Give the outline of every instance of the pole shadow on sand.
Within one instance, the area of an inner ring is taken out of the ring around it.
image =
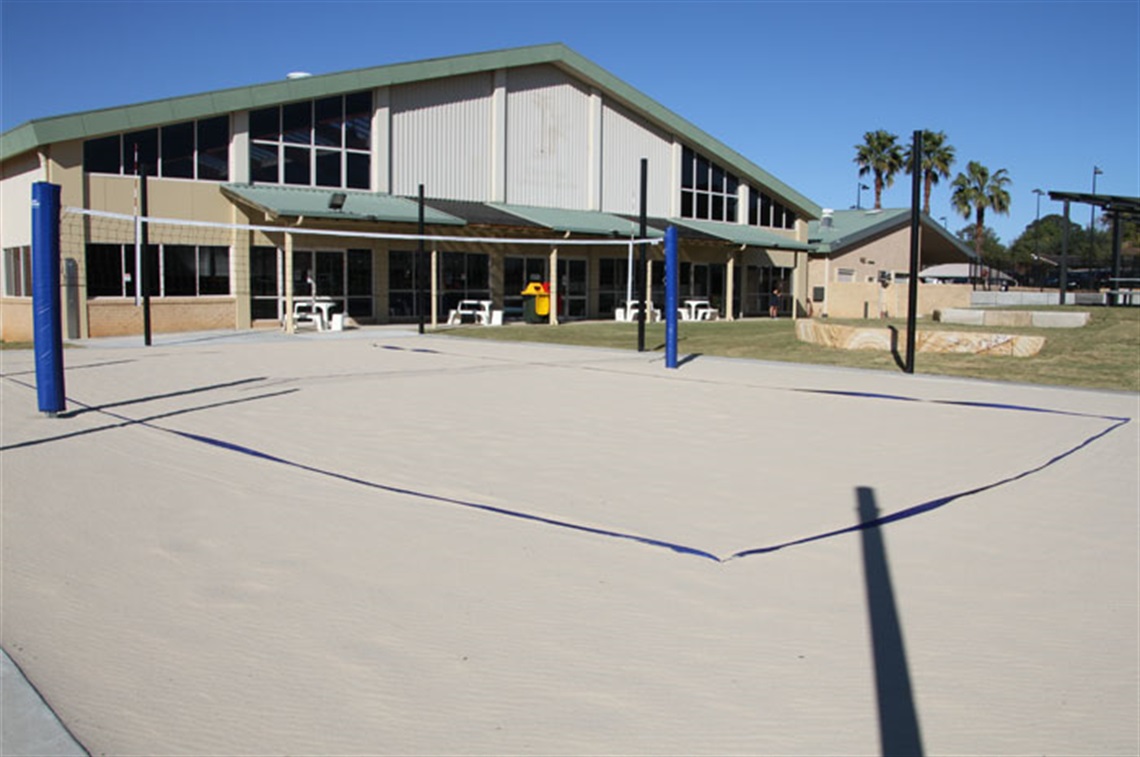
[[[924,754],[918,718],[914,700],[902,631],[890,575],[882,529],[879,525],[861,528],[863,558],[868,614],[873,654],[879,719],[881,749],[883,757],[920,757]],[[856,494],[860,523],[870,523],[880,516],[873,489],[868,487],[857,487]]]

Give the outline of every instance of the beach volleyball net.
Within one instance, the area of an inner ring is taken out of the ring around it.
[[[660,245],[661,239],[635,237],[632,221],[629,237],[572,238],[565,236],[486,235],[464,231],[451,234],[428,233],[422,234],[375,230],[230,223],[149,216],[67,207],[61,210],[60,236],[65,255],[82,260],[82,277],[86,284],[88,297],[246,295],[265,298],[312,295],[314,285],[319,293],[352,298],[354,288],[368,288],[360,277],[369,274],[373,266],[384,263],[382,255],[396,253],[402,256],[440,252],[493,252],[537,256],[545,252],[585,247],[616,248],[630,255],[637,244]],[[415,259],[425,269],[415,274],[425,288],[446,272],[427,278],[429,258]],[[296,252],[315,253],[293,270]],[[325,280],[325,291],[321,293],[317,278]],[[323,256],[321,251],[338,254]]]

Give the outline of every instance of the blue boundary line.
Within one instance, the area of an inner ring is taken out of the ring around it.
[[[472,501],[459,499],[377,482],[291,460],[259,450],[212,437],[163,427],[145,419],[137,420],[74,400],[70,401],[89,410],[94,410],[134,425],[141,425],[189,440],[327,477],[370,488],[440,503],[469,508],[504,516],[581,532],[623,540],[723,563],[748,557],[766,554],[911,518],[943,507],[957,500],[997,488],[1033,475],[1069,457],[1130,422],[1130,418],[1000,403],[950,400],[930,400],[900,395],[839,390],[798,389],[781,389],[775,391],[790,391],[886,401],[895,401],[1036,413],[1109,421],[1109,426],[1039,465],[991,483],[943,496],[861,523],[768,546],[742,550],[725,557],[692,546],[557,519]],[[405,349],[384,345],[384,349]],[[414,350],[436,354],[435,350]],[[14,382],[26,386],[25,381]]]

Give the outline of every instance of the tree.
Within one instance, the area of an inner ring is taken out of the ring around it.
[[[1064,217],[1060,214],[1051,214],[1030,223],[1022,234],[1015,239],[1010,246],[1011,253],[1019,260],[1032,260],[1034,255],[1044,256],[1055,262],[1061,258],[1063,243]],[[1072,260],[1086,255],[1089,245],[1089,238],[1083,227],[1070,219],[1069,224],[1070,231],[1068,252]],[[1098,232],[1098,245],[1104,245],[1108,234],[1104,232]]]
[[[982,229],[981,251],[984,258],[990,266],[1003,270],[1007,270],[1013,262],[1012,250],[1005,247],[1001,242],[995,231],[991,227],[987,226]],[[977,240],[977,226],[971,223],[958,230],[955,235],[958,239],[978,249]]]
[[[897,143],[897,136],[881,129],[873,132],[869,131],[864,134],[864,144],[854,146],[858,154],[854,160],[860,167],[858,175],[862,177],[870,173],[874,175],[874,190],[875,196],[874,209],[881,209],[881,195],[884,187],[890,187],[893,183],[894,177],[903,167],[902,149]]]
[[[969,161],[966,174],[959,172],[952,184],[954,189],[951,200],[954,207],[963,217],[968,219],[973,212],[975,216],[974,248],[979,263],[984,262],[983,247],[986,211],[990,209],[999,214],[1008,214],[1010,203],[1010,195],[1006,187],[1011,182],[1006,169],[999,169],[991,175],[989,169],[976,161]]]
[[[955,148],[947,143],[945,132],[932,132],[925,129],[922,133],[922,154],[921,169],[924,186],[924,196],[923,213],[930,214],[930,198],[932,186],[938,183],[940,178],[950,178],[950,169],[955,161]],[[909,176],[913,173],[913,145],[906,147],[904,158],[905,171]]]

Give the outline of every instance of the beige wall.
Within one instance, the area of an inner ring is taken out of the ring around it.
[[[0,298],[0,340],[8,342],[29,342],[33,340],[33,311],[31,298]]]
[[[863,318],[865,313],[868,318],[879,318],[882,313],[891,318],[905,317],[907,313],[908,297],[908,286],[906,282],[883,286],[876,282],[869,283],[863,282],[843,283],[831,282],[828,293],[826,314],[833,318]],[[971,287],[964,285],[933,285],[919,284],[918,317],[930,317],[934,310],[951,307],[969,307]],[[816,315],[822,314],[817,304]]]
[[[33,183],[44,180],[45,172],[41,170],[36,153],[29,153],[8,161],[3,165],[0,184],[0,248],[31,245],[31,222],[30,201]]]

